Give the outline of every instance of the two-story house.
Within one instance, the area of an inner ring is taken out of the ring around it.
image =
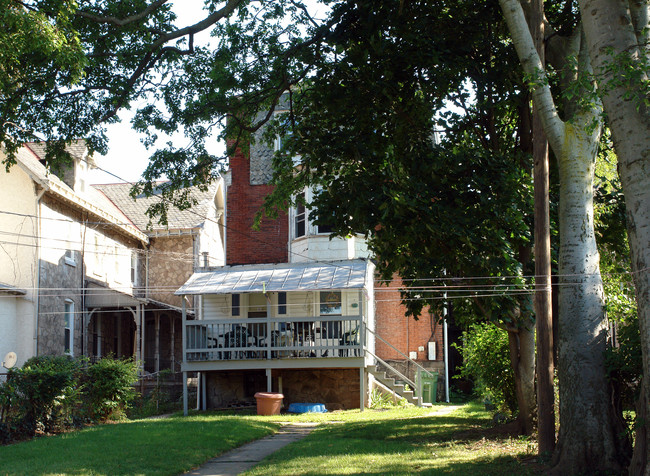
[[[45,147],[38,143],[28,144],[19,151],[16,165],[0,172],[0,191],[2,198],[0,209],[4,252],[0,258],[1,281],[25,293],[14,292],[16,304],[14,317],[5,320],[11,329],[0,336],[2,349],[17,352],[19,365],[33,355],[67,354],[73,356],[91,354],[92,339],[89,333],[89,324],[93,313],[114,312],[128,317],[124,326],[115,325],[118,333],[114,355],[140,357],[141,347],[139,332],[144,301],[138,298],[130,265],[134,254],[141,253],[149,239],[128,221],[117,208],[105,205],[86,182],[86,171],[94,165],[82,140],[68,147],[74,161],[57,175],[49,171],[45,163]]]
[[[196,320],[184,320],[183,372],[200,372],[200,407],[217,408],[248,401],[259,391],[278,391],[284,394],[286,404],[297,402],[323,402],[328,409],[358,408],[367,404],[369,388],[378,384],[374,365],[380,362],[393,367],[405,380],[412,382],[418,367],[442,371],[442,327],[435,316],[424,316],[418,321],[408,318],[400,301],[398,278],[388,286],[376,282],[374,267],[363,237],[331,238],[328,228],[313,224],[305,207],[299,205],[275,220],[264,219],[258,229],[252,229],[254,217],[271,189],[273,147],[264,144],[260,135],[246,155],[240,149],[230,159],[230,169],[226,177],[226,267],[201,269],[176,293],[181,296],[193,296],[199,299]],[[312,192],[304,190],[308,201]]]
[[[109,355],[136,358],[149,373],[166,368],[180,370],[181,350],[181,322],[180,299],[172,294],[200,264],[222,265],[224,261],[223,221],[224,199],[223,179],[211,184],[206,191],[190,190],[190,194],[197,200],[197,205],[185,211],[170,206],[168,226],[150,225],[144,210],[158,197],[133,199],[129,196],[130,184],[88,186],[87,171],[95,165],[82,140],[68,147],[73,159],[71,164],[54,173],[45,166],[45,147],[39,143],[29,144],[19,151],[16,164],[7,171],[0,171],[0,244],[4,252],[0,256],[0,353],[17,352],[19,366],[31,356],[66,354],[73,356],[85,355],[93,359]]]

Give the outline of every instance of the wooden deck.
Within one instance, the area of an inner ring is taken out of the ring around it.
[[[363,360],[363,322],[360,316],[317,316],[319,317],[281,318],[254,318],[222,319],[185,321],[183,371],[200,371],[229,369],[359,367]]]

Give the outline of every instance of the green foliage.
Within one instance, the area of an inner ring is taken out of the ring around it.
[[[374,409],[382,409],[405,406],[407,402],[404,398],[400,398],[386,392],[383,392],[375,388],[370,394],[369,408]]]
[[[125,417],[125,412],[136,395],[133,385],[137,382],[138,374],[138,364],[132,359],[114,359],[109,357],[102,359],[88,367],[86,374],[86,389],[87,407],[92,420],[120,419]]]
[[[472,325],[468,330],[463,332],[462,344],[453,344],[461,353],[463,357],[463,366],[461,370],[461,376],[471,378],[474,382],[475,393],[493,403],[498,411],[507,412],[514,415],[517,410],[517,404],[513,372],[510,362],[508,336],[508,332],[488,323]]]
[[[158,372],[156,385],[152,391],[147,395],[138,395],[131,406],[128,410],[127,414],[130,419],[134,419],[147,418],[152,416],[175,412],[181,410],[182,403],[178,396],[174,399],[171,393],[171,388],[165,385],[166,381],[173,377],[173,373],[169,369]]]
[[[89,421],[99,421],[122,416],[135,394],[133,386],[137,378],[137,365],[131,360],[116,360],[109,358],[102,359],[94,364],[88,364],[86,359],[74,359],[68,356],[40,356],[29,359],[21,368],[10,370],[6,381],[0,384],[0,440],[5,441],[33,436],[37,432],[54,432]]]
[[[82,369],[81,362],[66,356],[40,356],[29,359],[22,368],[10,371],[7,381],[3,386],[2,395],[3,404],[8,408],[5,418],[9,423],[13,431],[19,435],[33,436],[38,431],[50,432],[61,428],[72,423],[72,416],[80,400],[80,390],[79,379]]]

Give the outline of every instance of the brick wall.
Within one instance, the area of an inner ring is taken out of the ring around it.
[[[270,220],[266,219],[262,222],[259,230],[252,230],[254,218],[262,204],[265,197],[272,191],[273,187],[269,185],[251,185],[250,178],[250,164],[247,156],[238,149],[234,156],[230,158],[230,167],[232,180],[227,193],[227,239],[226,264],[231,265],[245,264],[278,263],[288,262],[288,219],[286,213],[281,213],[277,220]]]
[[[401,303],[398,289],[402,284],[401,279],[396,275],[391,283],[375,282],[376,314],[376,330],[379,336],[407,355],[414,350],[417,354],[416,361],[428,364],[435,368],[434,362],[443,362],[443,324],[437,321],[437,317],[429,314],[426,309],[417,321],[412,317],[406,317],[406,308]],[[384,360],[404,360],[404,357],[377,338],[376,345],[377,355]],[[429,361],[427,354],[427,343],[432,341],[436,343],[436,361]]]

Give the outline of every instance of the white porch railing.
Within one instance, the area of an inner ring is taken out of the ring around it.
[[[362,356],[362,321],[360,316],[319,316],[296,318],[241,318],[186,321],[185,359],[187,362],[208,361],[279,359],[351,357]]]

